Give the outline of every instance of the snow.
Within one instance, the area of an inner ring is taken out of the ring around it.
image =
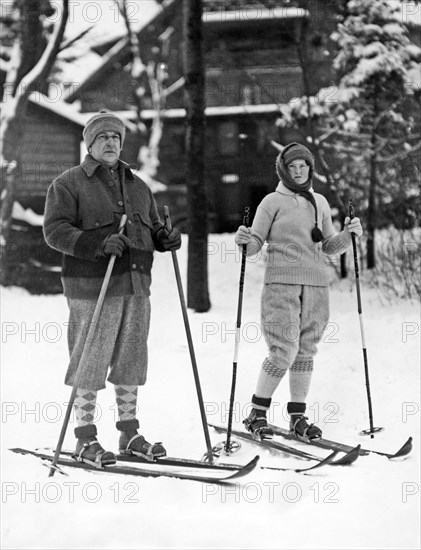
[[[89,1],[71,0],[69,8],[69,17],[66,29],[66,37],[71,38],[83,30],[90,29],[87,39],[90,44],[97,45],[119,39],[126,35],[126,26],[123,17],[118,8],[117,3],[113,0]],[[127,2],[129,20],[135,31],[139,31],[157,15],[161,12],[161,8],[158,2],[154,0],[142,0],[130,1]],[[54,19],[59,15],[55,14],[49,20]]]
[[[42,226],[43,222],[43,215],[36,214],[31,208],[25,209],[23,207],[19,202],[15,201],[13,204],[12,217],[13,219],[26,222],[27,223],[34,226]]]
[[[48,471],[37,458],[12,454],[9,447],[53,447],[58,439],[70,390],[63,382],[67,359],[66,333],[67,305],[63,295],[34,296],[19,288],[2,288],[2,504],[3,548],[84,549],[240,548],[291,549],[419,548],[419,413],[420,317],[419,304],[401,302],[382,306],[375,292],[361,285],[375,425],[387,428],[372,441],[357,434],[369,425],[355,288],[351,280],[331,283],[331,320],[319,348],[309,401],[310,421],[317,420],[326,437],[389,451],[397,450],[411,434],[414,438],[414,449],[406,460],[392,461],[376,455],[361,458],[351,467],[326,467],[307,475],[258,468],[234,484],[224,486],[172,479],[135,478],[67,469],[69,476],[48,477]],[[141,430],[149,440],[163,441],[170,455],[200,458],[206,448],[171,258],[170,254],[156,254],[153,272],[149,381],[139,392]],[[240,259],[231,234],[209,236],[209,279],[212,308],[206,315],[188,311],[209,422],[226,425],[231,382]],[[263,258],[247,261],[234,416],[234,426],[239,428],[248,407],[266,347],[259,329],[259,303],[263,274]],[[116,450],[118,433],[114,427],[116,411],[112,385],[99,393],[98,429],[102,445]],[[223,460],[244,464],[259,453],[261,466],[302,466],[300,460],[244,443],[239,453]],[[288,383],[284,380],[275,395],[271,419],[286,428],[283,408],[288,398]],[[183,247],[177,253],[184,281],[186,269],[187,237],[183,234]],[[73,449],[75,422],[71,417],[63,447]],[[212,445],[224,439],[211,430]],[[312,447],[311,452],[325,456],[326,452]]]

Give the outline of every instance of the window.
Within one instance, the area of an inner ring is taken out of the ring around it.
[[[218,141],[219,151],[221,155],[230,156],[237,155],[239,149],[238,136],[239,132],[237,123],[232,121],[223,122],[219,125],[218,130]]]

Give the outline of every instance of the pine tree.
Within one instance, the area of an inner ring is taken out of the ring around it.
[[[317,126],[317,136],[311,145],[317,149],[330,167],[337,190],[344,198],[351,191],[354,201],[361,209],[366,208],[367,240],[367,267],[375,267],[375,228],[385,221],[378,215],[386,210],[386,203],[405,194],[412,196],[416,187],[417,167],[413,160],[421,145],[419,134],[419,121],[414,120],[414,116],[418,111],[415,103],[418,98],[409,85],[409,71],[420,58],[421,50],[409,40],[406,24],[402,19],[399,4],[385,0],[352,0],[347,3],[344,17],[332,37],[338,49],[334,61],[337,85],[323,89],[314,97],[303,97],[290,102],[283,110],[283,117],[278,122],[280,126],[294,126],[303,128],[310,117]],[[406,175],[402,175],[402,165],[407,166]],[[405,225],[406,221],[390,220]]]

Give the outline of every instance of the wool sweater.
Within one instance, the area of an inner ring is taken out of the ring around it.
[[[258,206],[251,229],[252,239],[247,248],[247,256],[255,255],[260,251],[265,241],[268,243],[264,283],[273,283],[296,284],[315,286],[328,286],[328,279],[324,255],[332,256],[344,252],[351,243],[351,236],[346,230],[336,234],[333,227],[329,205],[325,197],[313,191],[317,206],[319,225],[324,237],[323,241],[319,243],[312,242],[311,232],[314,226],[315,213],[312,204],[304,197],[286,188],[284,184],[280,181],[275,191],[267,195]]]
[[[124,250],[122,257],[116,259],[107,292],[107,296],[130,295],[150,296],[151,272],[154,249],[160,250],[157,234],[163,226],[159,218],[152,192],[142,180],[133,174],[126,163],[119,161],[117,174],[95,160],[91,155],[87,155],[81,165],[71,168],[55,179],[50,186],[47,193],[44,218],[44,236],[48,245],[63,253],[62,272],[62,280],[65,296],[69,298],[86,299],[97,299],[109,262],[109,256],[103,256],[102,243],[107,236],[117,232],[121,216],[126,213],[128,218],[124,232],[133,244]]]

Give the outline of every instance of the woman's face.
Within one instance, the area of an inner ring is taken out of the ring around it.
[[[287,168],[288,172],[295,182],[299,184],[304,184],[308,181],[310,167],[305,160],[301,159],[297,159],[288,164]]]

